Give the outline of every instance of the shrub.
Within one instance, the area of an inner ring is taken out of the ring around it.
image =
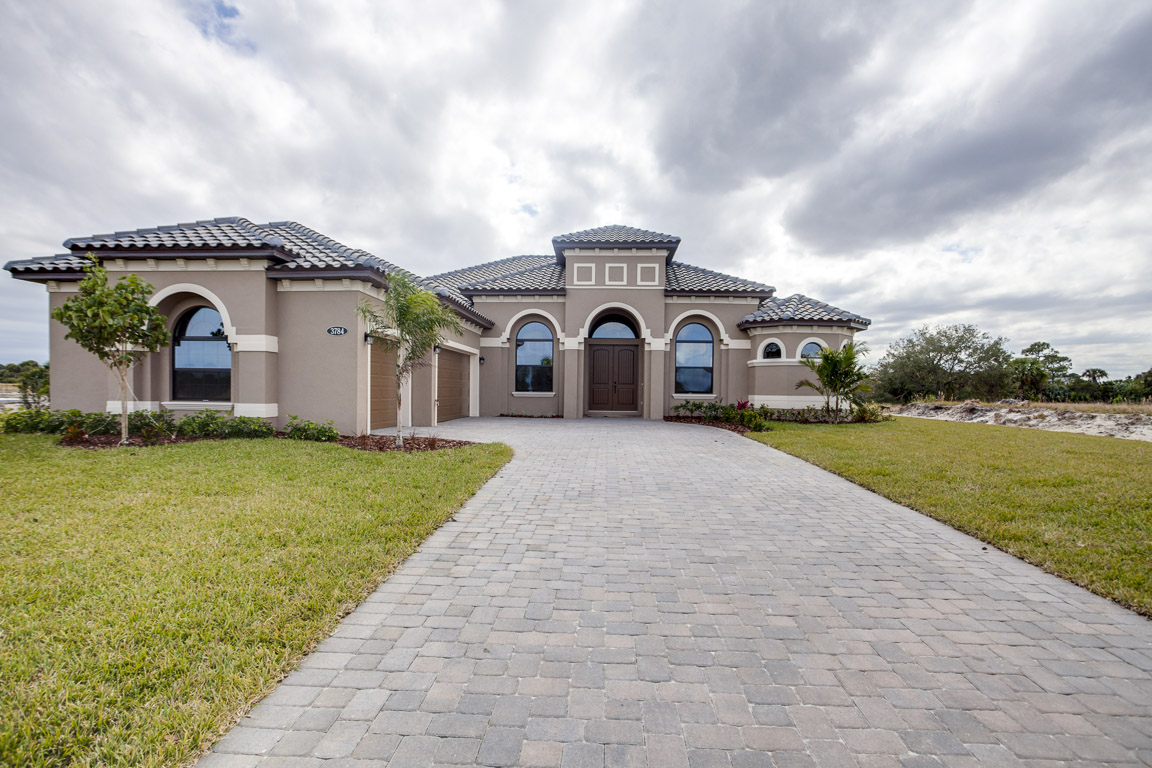
[[[850,419],[853,423],[876,423],[893,418],[890,416],[886,416],[878,405],[869,403],[859,403],[854,405],[851,412]]]
[[[318,423],[301,419],[296,415],[288,414],[288,424],[286,430],[286,436],[291,439],[308,440],[324,442],[334,442],[340,437],[339,432],[334,428],[332,420],[327,420],[322,423]]]
[[[188,414],[181,418],[177,425],[177,433],[183,436],[213,438],[224,436],[224,425],[226,418],[224,414],[219,411],[207,409],[195,413]]]
[[[275,436],[275,429],[270,423],[261,418],[244,416],[238,416],[224,421],[222,427],[222,436],[228,438],[269,438]]]
[[[43,424],[48,414],[42,410],[34,409],[23,409],[10,412],[4,416],[3,428],[6,433],[34,433],[44,431]]]
[[[175,435],[177,431],[177,424],[172,414],[168,412],[156,412],[145,410],[131,412],[128,417],[128,430],[130,435],[137,435],[149,441],[157,439],[164,435]]]
[[[84,414],[74,423],[90,435],[100,435],[115,434],[119,432],[120,424],[120,416],[116,414],[93,412]]]

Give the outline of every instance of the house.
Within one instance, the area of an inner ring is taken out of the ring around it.
[[[464,416],[527,415],[664,417],[683,400],[749,401],[782,409],[822,403],[810,390],[797,391],[795,383],[810,374],[800,361],[826,347],[839,349],[871,321],[799,294],[780,299],[771,286],[693,266],[677,259],[680,237],[623,226],[607,226],[553,237],[549,255],[511,257],[418,280],[460,316],[464,331],[445,340],[414,376],[400,416],[403,425],[427,426]],[[188,412],[208,408],[284,422],[288,413],[315,420],[333,419],[339,431],[351,434],[396,425],[394,358],[369,340],[356,310],[360,301],[379,302],[396,265],[364,251],[352,249],[295,222],[256,224],[242,218],[218,219],[66,240],[67,254],[6,264],[14,278],[45,284],[53,309],[77,290],[87,252],[98,256],[112,277],[135,272],[155,288],[151,301],[168,319],[174,344],[144,360],[132,373],[133,407]],[[66,329],[53,320],[50,338],[52,404],[60,409],[119,410],[118,388],[98,360],[65,337]]]

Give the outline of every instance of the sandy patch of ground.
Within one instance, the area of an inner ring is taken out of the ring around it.
[[[1152,416],[1140,414],[1097,413],[1038,407],[1021,407],[1013,401],[992,405],[985,405],[972,401],[956,405],[917,403],[890,408],[888,412],[894,415],[992,424],[1115,437],[1119,438],[1152,441]]]

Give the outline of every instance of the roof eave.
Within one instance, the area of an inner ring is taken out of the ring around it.
[[[758,327],[770,327],[792,325],[813,325],[841,327],[849,327],[859,330],[867,330],[871,321],[845,320],[821,320],[789,318],[787,319],[757,320],[751,321],[743,320],[735,326],[740,330]]]
[[[363,280],[378,288],[383,288],[388,285],[385,276],[377,270],[365,267],[358,268],[340,267],[333,267],[329,268],[312,266],[292,269],[281,266],[267,269],[266,274],[269,279],[284,280],[351,279]]]
[[[764,290],[729,291],[721,290],[698,290],[676,289],[665,289],[665,295],[670,296],[724,296],[728,297],[765,299],[770,298],[774,295],[774,289]]]
[[[223,247],[215,246],[193,247],[168,247],[164,246],[99,248],[76,246],[70,246],[72,253],[81,256],[90,252],[102,259],[127,259],[132,260],[155,259],[220,259],[265,258],[283,263],[294,261],[295,257],[280,247],[258,246]]]
[[[461,294],[466,296],[483,295],[566,295],[566,289],[459,289]]]
[[[609,241],[589,242],[559,242],[553,238],[553,244],[556,257],[562,267],[565,263],[564,250],[608,248],[617,249],[635,249],[668,250],[665,259],[667,265],[672,262],[680,242],[613,242]]]

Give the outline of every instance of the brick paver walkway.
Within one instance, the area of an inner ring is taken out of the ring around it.
[[[437,427],[439,436],[506,441],[516,457],[447,524],[202,761],[201,768],[256,766],[649,766],[656,768],[731,766],[977,766],[1152,765],[1152,624],[1139,616],[814,467],[735,435],[711,428],[624,420],[473,419]]]

